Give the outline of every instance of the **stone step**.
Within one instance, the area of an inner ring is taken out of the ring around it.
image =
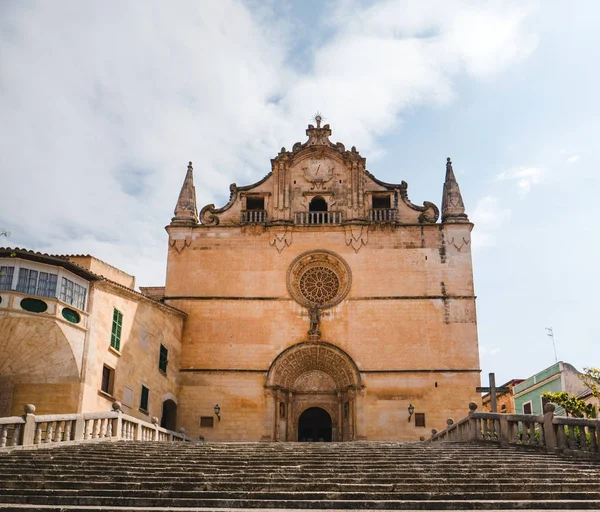
[[[131,507],[138,510],[183,510],[187,508],[213,510],[220,512],[224,509],[235,509],[239,511],[250,509],[305,509],[328,510],[334,509],[349,510],[500,510],[541,509],[554,510],[558,509],[579,510],[598,509],[598,499],[570,499],[564,496],[558,499],[537,498],[527,499],[498,499],[487,498],[479,499],[475,497],[462,499],[437,499],[433,500],[421,499],[414,500],[400,497],[394,500],[360,500],[342,501],[329,499],[301,501],[293,500],[289,501],[281,500],[276,501],[247,499],[243,500],[200,500],[190,499],[186,500],[133,498],[122,498],[104,503],[99,498],[64,498],[58,503],[51,503],[46,497],[25,497],[11,496],[1,504],[24,504],[27,510],[36,510],[31,506],[40,505],[53,505],[63,512],[71,507],[105,507],[105,510],[118,510],[117,507]]]
[[[456,512],[464,512],[472,510],[487,510],[491,511],[510,510],[536,510],[540,512],[547,512],[551,510],[596,510],[598,506],[597,502],[581,500],[549,501],[499,501],[491,500],[479,501],[475,500],[446,502],[442,500],[438,501],[421,501],[399,500],[392,503],[386,508],[380,507],[376,509],[362,509],[366,512],[384,512],[394,510],[452,510]],[[111,505],[107,507],[100,506],[70,505],[38,505],[0,504],[0,512],[8,511],[49,512],[95,512],[104,511],[127,512],[165,512],[163,507],[124,507]],[[191,510],[198,512],[247,512],[250,508],[190,507],[169,507],[169,512],[187,512]],[[304,512],[308,508],[265,508],[262,512]],[[341,512],[348,509],[332,508],[319,508],[311,507],[312,512]]]
[[[140,490],[152,492],[172,491],[251,492],[290,492],[299,493],[313,491],[317,492],[370,493],[393,493],[476,492],[485,487],[486,492],[550,492],[554,491],[567,492],[600,492],[600,482],[587,482],[583,481],[571,482],[504,482],[500,483],[472,482],[437,482],[419,483],[397,482],[389,484],[357,483],[309,483],[291,482],[274,483],[270,482],[256,483],[222,482],[218,483],[210,482],[153,481],[135,482],[110,482],[95,480],[66,481],[62,480],[8,480],[0,481],[1,493],[13,494],[17,491],[34,490],[67,490],[71,491],[84,490],[92,492],[96,490],[125,491],[136,491]]]

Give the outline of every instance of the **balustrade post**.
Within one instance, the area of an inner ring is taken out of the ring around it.
[[[153,441],[158,441],[159,439],[159,424],[158,426],[159,421],[157,417],[155,416],[153,417],[152,417],[151,421],[154,426],[153,437]]]
[[[117,416],[115,424],[113,424],[112,437],[122,438],[122,406],[120,402],[116,401],[117,402],[113,402],[112,407],[113,411],[117,413]]]
[[[33,404],[27,404],[24,408],[25,415],[24,416],[25,423],[23,427],[22,432],[21,445],[25,446],[34,444],[34,439],[36,427],[36,421],[34,413],[36,409]]]
[[[543,428],[544,436],[544,440],[546,451],[551,452],[555,452],[558,446],[557,438],[553,423],[554,412],[556,407],[554,403],[548,403],[544,405]]]
[[[478,440],[477,425],[477,419],[472,416],[477,411],[477,404],[474,402],[469,402],[469,417],[468,424],[469,422],[468,435],[468,440],[472,442]]]
[[[78,414],[75,421],[75,425],[74,440],[79,441],[84,440],[86,423],[83,414]]]
[[[501,447],[509,447],[509,439],[510,435],[509,430],[509,423],[507,418],[505,414],[501,414],[499,422],[499,428],[500,430],[499,435],[499,439]]]

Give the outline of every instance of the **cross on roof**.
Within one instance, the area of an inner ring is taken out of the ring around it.
[[[497,393],[502,393],[509,392],[510,388],[502,386],[496,388],[495,381],[495,374],[490,372],[489,377],[489,387],[477,387],[476,390],[478,392],[489,392],[491,400],[491,412],[497,412],[497,404],[496,400],[497,396]]]

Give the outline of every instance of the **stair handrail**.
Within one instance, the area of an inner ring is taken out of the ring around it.
[[[563,417],[553,415],[557,405],[550,403],[544,404],[544,415],[477,412],[477,404],[470,402],[468,416],[455,423],[450,420],[447,428],[438,433],[434,428],[428,442],[488,442],[497,443],[504,447],[511,445],[527,446],[551,453],[559,453],[588,458],[600,458],[600,419]]]
[[[15,449],[40,448],[54,446],[58,444],[123,440],[134,441],[134,440],[180,442],[189,442],[193,440],[184,434],[186,430],[182,428],[177,432],[161,427],[157,417],[151,417],[151,423],[123,413],[121,404],[115,401],[112,406],[112,411],[104,412],[35,415],[36,407],[32,404],[27,404],[24,409],[25,414],[21,417],[17,416],[0,418],[0,451]]]

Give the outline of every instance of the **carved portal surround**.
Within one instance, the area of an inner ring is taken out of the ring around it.
[[[358,421],[362,416],[362,385],[360,373],[352,358],[344,351],[331,343],[320,341],[319,320],[311,314],[310,340],[293,345],[282,352],[273,362],[268,372],[266,384],[268,404],[265,438],[276,441],[298,441],[298,424],[301,414],[309,408],[318,407],[326,410],[332,420],[332,441],[348,441],[362,438]],[[332,307],[342,301],[349,291],[351,283],[351,273],[347,264],[337,255],[328,251],[310,251],[299,256],[291,263],[287,276],[288,290],[294,299],[304,307],[323,309]]]

